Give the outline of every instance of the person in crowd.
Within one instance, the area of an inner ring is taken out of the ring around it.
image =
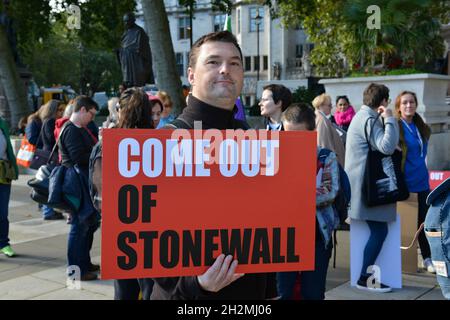
[[[427,169],[426,160],[428,143],[431,133],[431,129],[417,112],[418,103],[416,93],[409,91],[402,91],[397,97],[395,101],[395,115],[398,119],[400,138],[400,146],[402,150],[402,169],[404,173],[406,183],[409,191],[413,193],[417,193],[418,203],[418,217],[417,228],[424,222],[428,209],[426,202],[427,197],[430,192],[428,168]],[[431,259],[430,247],[426,238],[424,230],[419,233],[419,245],[423,261],[423,266],[428,272],[435,273],[436,271]]]
[[[163,91],[157,91],[156,96],[162,101],[163,105],[163,112],[161,113],[161,117],[158,125],[156,128],[158,129],[163,127],[168,123],[172,122],[175,118],[173,114],[171,113],[172,111],[173,104],[171,99],[167,92]]]
[[[339,127],[345,131],[347,131],[351,121],[353,118],[355,114],[355,110],[354,110],[353,106],[350,105],[350,102],[347,96],[343,95],[344,96],[338,96],[336,99],[336,111],[334,115],[335,122]]]
[[[163,108],[163,103],[158,96],[150,95],[148,95],[148,96],[150,103],[151,113],[152,119],[154,126],[154,128],[157,128],[159,124],[161,119],[161,115],[163,111],[164,107]]]
[[[9,241],[9,225],[8,214],[11,189],[11,180],[18,180],[18,169],[14,152],[11,143],[9,133],[9,128],[5,120],[0,116],[0,252],[8,257],[12,257],[16,254],[11,247]]]
[[[325,154],[322,147],[318,146],[317,151],[318,164],[317,175],[320,179],[320,184],[317,184],[316,191],[316,219],[315,258],[315,266],[313,271],[293,272],[283,272],[277,273],[277,284],[279,297],[284,300],[293,299],[296,279],[299,277],[300,287],[300,293],[299,298],[302,300],[323,300],[325,296],[327,270],[333,247],[332,234],[339,224],[339,218],[335,212],[332,205],[335,198],[339,190],[339,170],[336,156],[333,152],[329,151]],[[304,103],[299,103],[290,105],[283,113],[281,119],[285,131],[315,131],[315,114],[313,108]]]
[[[82,196],[81,206],[77,212],[72,212],[72,216],[71,227],[68,239],[68,266],[78,266],[80,271],[80,281],[86,281],[98,279],[95,272],[99,270],[99,266],[91,263],[90,255],[94,234],[99,225],[99,215],[92,203],[89,193],[88,179],[89,161],[90,154],[93,147],[97,142],[94,136],[85,129],[89,122],[93,121],[99,106],[90,98],[86,96],[78,96],[73,103],[73,113],[62,129],[58,145],[62,160],[61,164],[67,168],[65,172],[65,181],[70,177],[74,178],[73,184],[81,188]]]
[[[38,149],[52,150],[55,140],[50,138],[48,134],[50,131],[53,123],[54,127],[55,120],[60,112],[59,108],[63,104],[58,100],[53,99],[48,101],[45,105],[43,105],[34,113],[29,116],[26,128],[25,129],[25,134],[30,144],[35,145]],[[44,205],[38,207],[42,208],[43,220],[53,220],[64,219],[64,216],[60,213],[45,205]],[[45,123],[46,127],[43,127]]]
[[[151,113],[151,102],[157,100],[150,100],[148,95],[141,89],[136,87],[132,87],[124,91],[120,98],[118,106],[118,123],[117,128],[128,129],[151,129],[155,128]],[[153,280],[150,278],[143,278],[141,279],[122,279],[114,281],[114,296],[115,300],[137,300],[140,298],[144,300],[149,300],[152,292],[153,284]]]
[[[389,89],[384,85],[372,83],[364,90],[362,107],[356,114],[351,123],[347,135],[347,149],[345,163],[345,170],[349,178],[352,192],[349,216],[352,220],[360,220],[366,222],[370,230],[370,235],[365,247],[363,255],[363,262],[359,279],[357,283],[357,288],[374,292],[389,292],[392,288],[380,282],[376,285],[368,284],[371,273],[368,272],[368,267],[374,265],[388,233],[388,223],[396,220],[396,203],[371,207],[367,207],[362,190],[363,179],[369,148],[366,137],[371,137],[369,142],[372,149],[387,155],[393,154],[399,142],[399,131],[398,124],[391,110],[387,108],[389,101]],[[374,122],[379,113],[384,120],[384,127],[380,119]]]
[[[28,140],[30,144],[34,145],[38,148],[43,149],[43,141],[41,133],[43,124],[48,119],[56,118],[56,114],[58,113],[58,109],[61,103],[57,100],[53,99],[47,102],[46,104],[41,106],[35,113],[31,114],[28,118],[27,125],[25,129],[25,133]]]
[[[345,163],[345,151],[343,142],[340,137],[332,123],[328,118],[327,114],[331,114],[331,110],[332,106],[331,101],[331,97],[325,93],[316,97],[312,102],[315,109],[316,117],[317,145],[330,150],[335,153],[340,164],[344,167]]]
[[[20,137],[23,137],[25,134],[25,130],[27,125],[28,119],[29,114],[28,116],[21,117],[18,123],[17,135]]]
[[[109,114],[106,119],[103,123],[101,128],[112,128],[116,126],[118,121],[117,106],[118,106],[119,98],[115,97],[114,97],[108,100],[108,108]]]
[[[261,116],[265,117],[265,121],[266,129],[272,131],[279,131],[283,130],[283,125],[281,121],[281,117],[282,113],[291,103],[292,99],[292,95],[290,90],[284,86],[279,84],[269,84],[263,88],[262,96],[259,104],[261,112]]]
[[[194,121],[202,121],[202,129],[248,129],[248,125],[242,121],[234,119],[235,102],[242,89],[244,74],[242,59],[242,52],[235,37],[227,30],[203,35],[193,45],[189,55],[188,79],[192,87],[192,93],[189,97],[188,105],[183,111],[181,115],[170,124],[166,125],[164,129],[185,128],[194,128]],[[161,299],[261,299],[277,297],[275,277],[265,273],[251,274],[239,274],[235,272],[238,262],[230,255],[220,254],[204,274],[196,276],[170,277],[154,278],[155,282],[151,298],[156,300]]]

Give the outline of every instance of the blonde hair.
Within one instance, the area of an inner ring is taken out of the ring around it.
[[[324,93],[314,98],[313,102],[312,100],[312,105],[313,105],[315,109],[317,109],[323,104],[327,101],[329,101],[331,104],[331,97],[328,95]]]

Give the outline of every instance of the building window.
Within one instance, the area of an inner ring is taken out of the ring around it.
[[[264,55],[266,56],[263,56],[263,70],[268,70],[268,56]]]
[[[184,54],[182,53],[176,53],[176,65],[179,76],[184,76]]]
[[[240,9],[237,9],[237,31],[238,35],[241,31],[240,32],[241,28],[241,22]]]
[[[259,63],[260,58],[261,57],[257,56],[252,57],[254,58],[254,68],[255,72],[256,70],[260,70],[260,63]]]
[[[183,39],[189,39],[191,34],[191,30],[190,21],[189,17],[183,17],[178,19],[178,23],[179,27],[178,37],[180,40]]]
[[[254,7],[256,8],[250,8],[250,32],[255,32],[257,31],[256,24],[256,19],[255,19],[259,10],[259,16],[261,17],[259,25],[259,31],[263,31],[264,29],[264,7],[258,8]]]
[[[297,58],[301,58],[303,55],[303,44],[298,44],[300,45],[296,45],[296,56]]]
[[[214,18],[214,30],[215,32],[224,30],[224,28],[226,20],[226,16],[225,14],[221,14],[219,15],[215,15]]]
[[[245,69],[243,70],[247,71],[251,71],[251,57],[249,56],[245,56]]]

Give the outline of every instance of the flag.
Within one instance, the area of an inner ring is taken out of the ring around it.
[[[234,115],[234,118],[238,120],[246,121],[245,112],[242,101],[243,101],[240,96],[236,99],[235,106],[237,107],[237,111]],[[232,34],[231,18],[232,17],[228,14],[227,13],[225,20],[224,28],[223,31],[228,31]]]

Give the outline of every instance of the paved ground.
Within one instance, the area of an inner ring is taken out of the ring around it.
[[[0,255],[0,299],[31,299],[46,300],[77,299],[96,300],[113,299],[114,290],[112,281],[99,280],[81,283],[81,289],[70,289],[66,287],[65,269],[66,257],[67,235],[69,228],[65,221],[43,221],[35,203],[29,198],[29,189],[25,182],[32,176],[26,175],[21,175],[19,181],[14,182],[10,205],[10,233],[11,243],[18,256],[11,258]],[[350,287],[349,282],[349,265],[348,232],[338,232],[337,268],[333,270],[331,262],[327,282],[327,288],[326,299],[335,300],[349,299],[350,300],[442,300],[443,298],[434,276],[426,273],[404,274],[403,279],[404,288],[387,294],[369,294]],[[91,255],[96,263],[100,263],[100,231],[96,231],[94,243]]]

